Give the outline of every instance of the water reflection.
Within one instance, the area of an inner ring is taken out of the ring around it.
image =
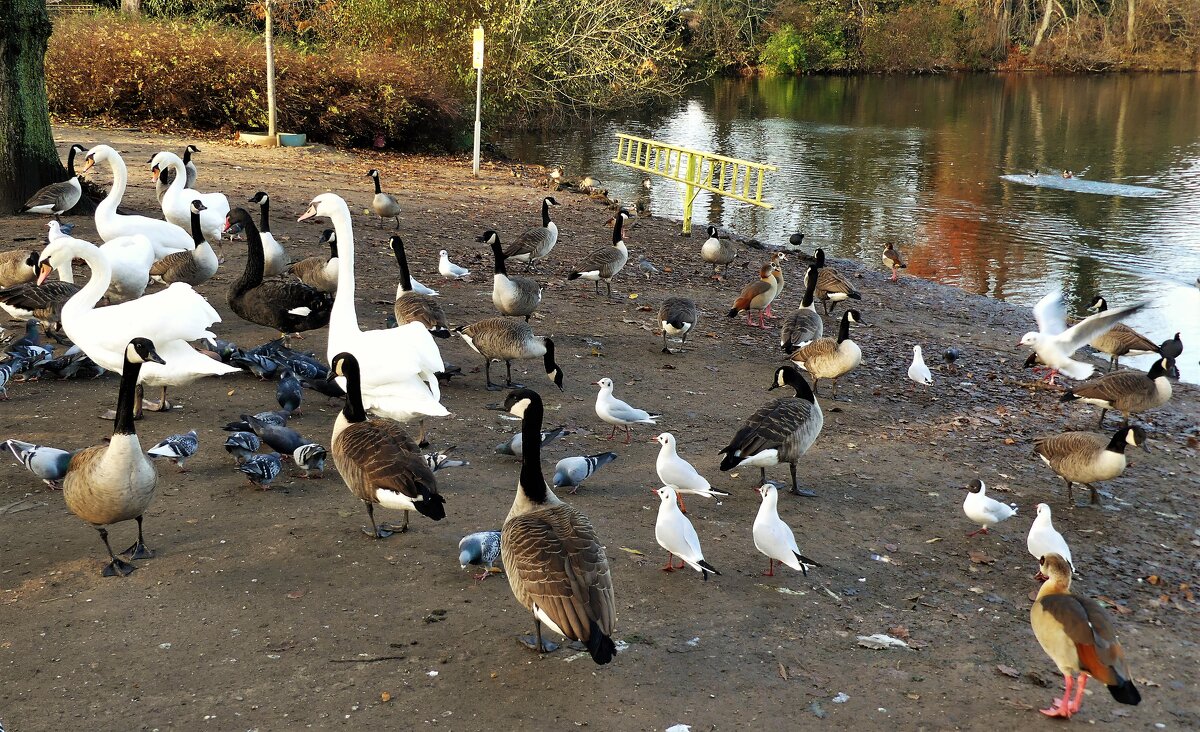
[[[1159,300],[1130,323],[1158,342],[1181,330],[1186,349],[1181,368],[1186,380],[1200,382],[1200,293],[1194,285],[1200,264],[1200,114],[1179,100],[1200,98],[1200,79],[1193,75],[1140,75],[1052,77],[964,75],[931,77],[828,77],[717,81],[656,116],[612,121],[572,133],[509,138],[506,142],[518,157],[600,177],[615,197],[634,201],[641,175],[610,163],[616,130],[777,165],[781,170],[768,180],[766,199],[777,208],[769,212],[702,193],[695,202],[696,225],[712,222],[779,243],[796,230],[835,255],[876,263],[885,238],[900,242],[913,274],[1028,305],[1053,286],[1063,286],[1078,311],[1099,291],[1115,306],[1153,295]],[[1091,179],[1166,189],[1170,195],[1157,198],[1125,198],[1037,188],[1001,181],[999,175],[1069,168]],[[655,214],[678,218],[682,210],[679,185],[657,180],[650,196]]]

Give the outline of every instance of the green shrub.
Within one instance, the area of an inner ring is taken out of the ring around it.
[[[266,127],[265,54],[261,36],[202,23],[141,19],[103,12],[93,16],[68,16],[57,18],[46,58],[46,75],[51,113],[72,118],[102,118],[126,123],[176,125],[197,129],[260,129]],[[305,54],[277,43],[275,53],[280,130],[306,132],[312,140],[338,145],[367,146],[380,139],[391,148],[447,147],[464,120],[460,86],[443,71],[391,53]]]
[[[804,67],[805,63],[803,40],[792,24],[785,24],[771,35],[762,48],[759,58],[759,63],[769,71],[774,73],[788,75],[793,74]]]

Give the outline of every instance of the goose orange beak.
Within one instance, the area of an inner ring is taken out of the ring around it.
[[[53,269],[47,261],[42,261],[39,266],[38,276],[36,282],[37,286],[41,286],[51,273]]]

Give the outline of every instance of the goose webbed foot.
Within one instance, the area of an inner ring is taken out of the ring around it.
[[[818,495],[813,491],[806,489],[802,489],[797,487],[793,487],[790,491],[792,495],[803,497],[814,498]]]
[[[156,401],[143,399],[142,404],[142,409],[145,411],[162,412],[167,412],[171,411],[173,407],[169,401],[164,399]]]
[[[384,524],[380,526],[361,527],[362,532],[369,537],[376,539],[385,539],[391,537],[395,532],[390,528],[390,524]]]
[[[121,555],[133,560],[151,559],[155,557],[155,552],[147,547],[140,537],[135,543],[121,553]]]
[[[502,385],[489,382],[485,388],[489,391],[500,391],[506,388]]]
[[[556,651],[560,648],[559,644],[554,643],[548,640],[536,638],[530,634],[525,636],[519,636],[519,641],[525,646],[540,653],[552,653]]]
[[[102,571],[102,575],[106,577],[118,576],[123,577],[127,576],[133,572],[136,568],[135,566],[114,556],[109,564],[105,565]]]
[[[525,387],[524,383],[520,383],[509,381],[506,386],[511,389],[520,389]]]

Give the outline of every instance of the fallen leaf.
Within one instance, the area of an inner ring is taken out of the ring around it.
[[[634,555],[639,556],[645,556],[643,552],[638,550],[625,547],[620,547],[621,550]]]
[[[1101,602],[1109,609],[1120,615],[1128,615],[1132,613],[1130,609],[1116,601],[1104,595],[1100,595],[1096,599]]]
[[[910,634],[908,630],[905,626],[899,625],[900,626],[895,626],[888,629],[890,634],[902,640],[907,640],[910,638]]]
[[[1015,668],[1002,664],[998,664],[995,669],[1000,673],[1004,675],[1015,679],[1021,676],[1020,672]]]
[[[232,389],[227,392],[227,396],[233,396],[236,390],[237,389]]]
[[[628,297],[632,300],[638,298],[638,294],[636,293],[629,293]]]
[[[1011,445],[1009,446],[1016,444],[1016,442],[1013,438],[1009,437],[1010,438],[1005,438],[1003,442],[1004,442],[1005,445]]]
[[[930,544],[939,542],[943,540],[941,537],[935,537],[923,542],[926,544]]]
[[[303,590],[294,590],[287,593],[286,596],[289,599],[297,599],[301,598],[305,594]]]
[[[778,670],[780,677],[784,680],[788,680],[789,677],[786,668],[781,661],[778,665]]]
[[[652,312],[653,308],[649,306],[640,306],[636,309],[641,312]]]
[[[385,691],[380,694],[380,698],[382,702],[386,703],[391,700],[392,696],[389,692]]]
[[[970,562],[978,564],[985,564],[989,565],[995,563],[996,560],[984,552],[977,550],[970,550],[969,553]]]
[[[1158,575],[1152,575],[1147,578],[1147,582],[1152,585],[1157,585],[1161,581]]]

